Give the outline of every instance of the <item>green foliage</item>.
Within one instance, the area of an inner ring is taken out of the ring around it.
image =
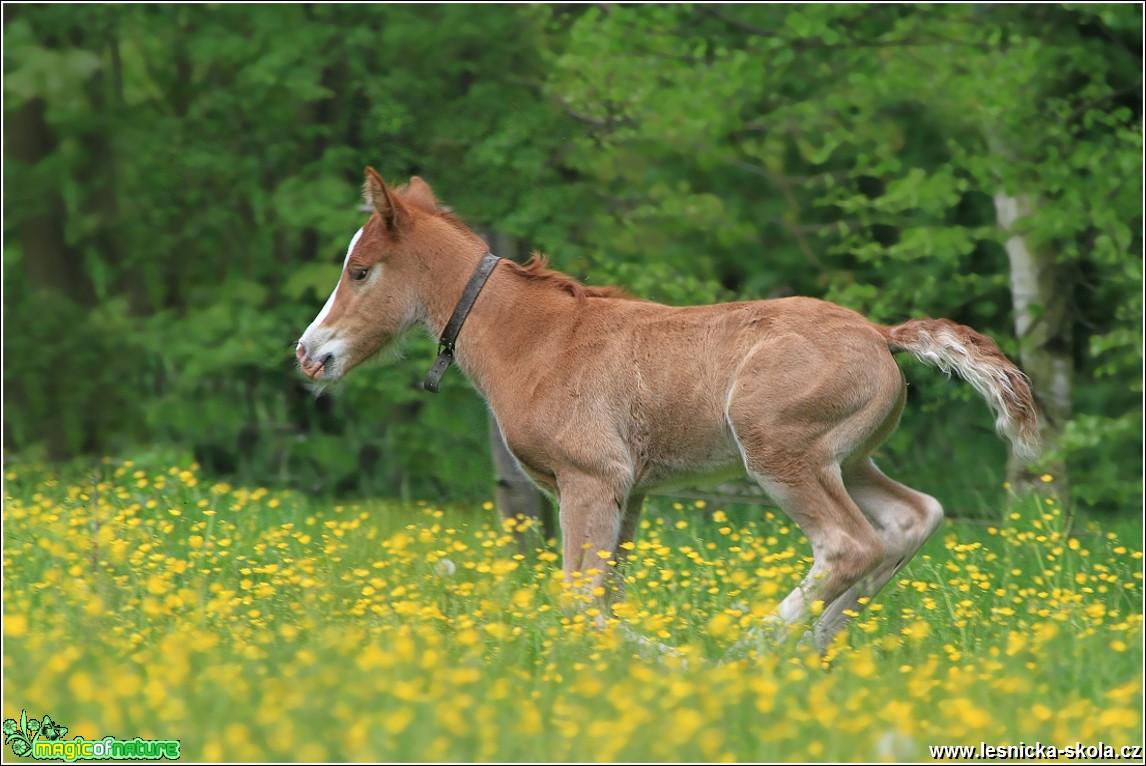
[[[1054,269],[1068,308],[1075,411],[1053,456],[1071,466],[1074,499],[1106,509],[1137,505],[1141,490],[1141,17],[1132,6],[1052,6],[306,6],[6,6],[4,263],[6,448],[58,457],[165,441],[190,450],[212,470],[306,489],[435,498],[485,495],[489,484],[484,407],[455,372],[436,399],[416,389],[434,348],[419,336],[382,371],[362,370],[331,395],[315,397],[294,374],[291,345],[330,293],[347,240],[361,222],[356,191],[367,163],[393,181],[421,173],[468,221],[550,252],[555,266],[595,283],[617,282],[643,297],[681,304],[799,294],[829,297],[889,324],[919,315],[945,316],[988,333],[1017,356],[1008,262],[993,200],[1000,191],[1038,200],[1020,230]],[[943,499],[957,508],[977,495],[957,483],[1000,486],[1003,452],[990,435],[990,415],[969,388],[912,366],[905,431],[889,441],[880,459],[954,494]]]
[[[622,7],[587,13],[574,25],[549,87],[595,130],[575,145],[603,188],[619,195],[591,232],[598,243],[633,259],[649,253],[687,278],[716,279],[744,297],[800,293],[826,296],[888,324],[918,315],[946,316],[991,334],[1013,358],[1020,351],[1012,312],[1005,234],[996,223],[993,197],[998,193],[1023,194],[1038,201],[1020,230],[1033,249],[1051,254],[1044,268],[1059,273],[1074,344],[1076,420],[1055,425],[1066,433],[1046,457],[1071,464],[1075,499],[1116,509],[1140,501],[1142,318],[1141,289],[1141,136],[1140,15],[1127,8],[1041,6],[1039,10],[966,6],[824,6]],[[990,428],[986,411],[953,406],[973,393],[914,369],[908,377],[923,397],[912,397],[906,418],[911,437],[889,442],[892,464],[914,464],[923,443],[927,459],[974,468],[981,452],[975,432]],[[951,454],[945,420],[964,417]],[[603,274],[620,273],[612,255],[597,264]]]
[[[293,343],[336,283],[341,255],[363,216],[357,209],[362,167],[373,163],[392,179],[427,174],[465,214],[521,236],[532,236],[554,220],[523,203],[545,201],[544,185],[561,117],[534,99],[529,83],[512,74],[532,69],[543,32],[535,9],[490,11],[461,7],[288,7],[252,9],[207,7],[24,8],[5,26],[6,114],[18,114],[43,100],[48,105],[23,155],[6,164],[5,244],[6,346],[24,364],[5,367],[8,446],[26,451],[42,439],[54,455],[122,448],[125,442],[164,439],[189,446],[211,469],[318,490],[363,491],[424,496],[485,494],[489,483],[484,408],[453,375],[432,409],[414,387],[434,353],[425,341],[383,374],[363,372],[332,397],[315,400],[293,373]],[[91,282],[90,294],[70,301],[62,295],[72,274],[33,268],[34,226],[57,228],[61,222],[38,217],[58,197],[67,236],[59,249]]]

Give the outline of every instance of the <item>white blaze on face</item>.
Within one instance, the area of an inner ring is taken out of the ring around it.
[[[322,323],[332,307],[335,301],[341,281],[341,275],[339,282],[334,289],[319,314],[308,329],[308,332]],[[344,259],[343,270],[344,272],[353,251],[363,232],[361,227],[351,240]]]
[[[346,345],[344,341],[335,337],[335,331],[321,326],[336,301],[342,283],[341,274],[339,282],[318,315],[300,338],[296,351],[303,370],[316,379],[320,375],[326,379],[336,379],[341,376],[342,362],[345,353]],[[364,230],[360,228],[351,241],[347,251],[343,266],[343,272]],[[312,371],[314,364],[322,364],[316,373]]]

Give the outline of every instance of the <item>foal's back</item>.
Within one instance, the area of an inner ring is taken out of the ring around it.
[[[767,440],[775,448],[804,451],[822,446],[825,456],[839,452],[841,445],[819,445],[819,441],[852,412],[883,409],[868,430],[876,430],[901,400],[902,378],[879,328],[852,310],[816,299],[794,298],[674,308],[651,302],[605,298],[584,300],[576,311],[569,332],[560,338],[562,361],[545,371],[535,390],[552,391],[551,411],[561,412],[570,439],[584,440],[588,429],[595,449],[629,461],[636,486],[660,484],[682,474],[689,476],[744,466],[745,445]],[[870,434],[858,427],[854,447],[862,446]]]

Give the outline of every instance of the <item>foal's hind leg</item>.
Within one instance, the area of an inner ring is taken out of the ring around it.
[[[895,424],[903,397],[903,376],[882,342],[861,332],[840,335],[830,353],[807,338],[793,334],[780,337],[746,359],[727,401],[726,417],[744,457],[746,467],[787,514],[803,531],[812,547],[813,564],[807,576],[768,619],[782,639],[792,626],[808,621],[814,602],[821,602],[826,609],[885,561],[885,540],[849,494],[843,480],[840,463],[880,442]],[[818,633],[827,641],[832,631],[820,629]]]
[[[808,539],[813,553],[813,565],[800,585],[784,599],[768,621],[775,631],[774,640],[786,639],[793,627],[805,623],[811,615],[814,602],[830,605],[884,560],[883,541],[846,491],[837,465],[833,463],[809,466],[798,481],[780,484],[770,478],[768,466],[748,455],[747,461],[752,472],[782,509],[802,530]],[[792,455],[790,459],[799,461],[801,456]]]
[[[913,556],[938,527],[943,517],[942,507],[934,498],[894,481],[882,473],[869,458],[843,468],[843,480],[850,495],[877,531],[884,545],[885,555],[883,561],[870,573],[827,608],[817,626],[817,642],[822,648],[842,626],[848,616],[845,611],[859,612],[862,608],[861,599],[873,599],[884,586]]]

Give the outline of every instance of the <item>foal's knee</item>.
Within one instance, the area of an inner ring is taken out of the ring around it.
[[[883,531],[888,559],[902,563],[913,556],[918,549],[931,537],[941,524],[945,514],[941,505],[934,497],[921,493],[915,493],[909,504],[904,504],[902,512],[896,524],[886,527]]]
[[[917,526],[920,544],[927,540],[940,526],[944,517],[944,511],[942,505],[934,498],[921,492],[918,506],[919,518]]]

